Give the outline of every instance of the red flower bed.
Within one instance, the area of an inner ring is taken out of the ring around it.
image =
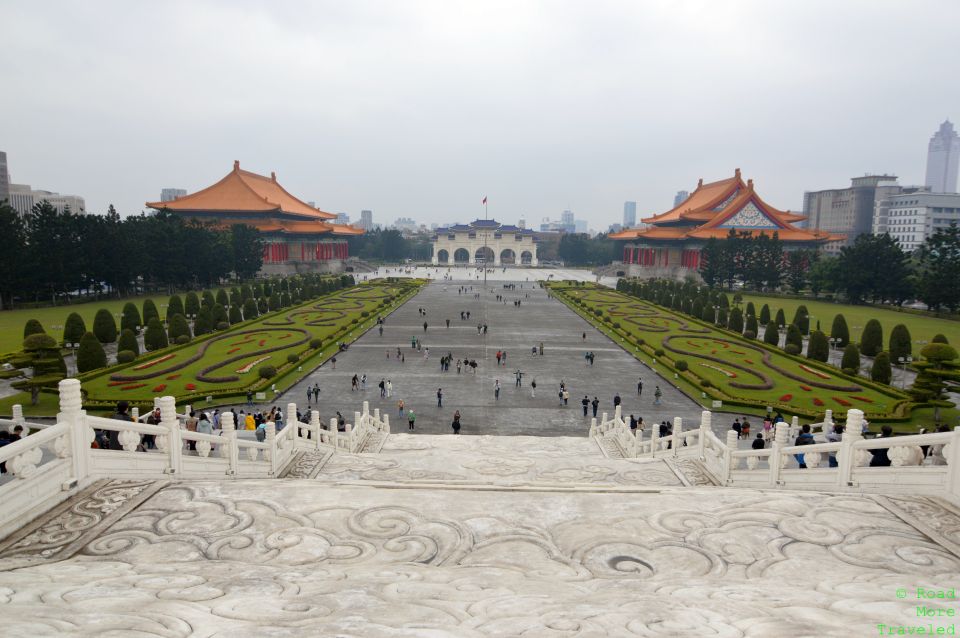
[[[812,388],[806,385],[800,385],[799,387],[803,390],[808,392],[813,390],[812,389]]]
[[[138,365],[133,368],[135,370],[142,370],[151,367],[160,363],[168,360],[176,356],[176,353],[171,353],[164,356],[142,364]]]
[[[158,393],[163,391],[167,388],[166,384],[159,384],[152,389],[152,391]]]
[[[793,399],[793,395],[791,394],[786,394],[779,397],[779,401],[784,402],[788,402]]]
[[[842,398],[838,397],[832,397],[834,401],[835,401],[842,406],[847,407],[851,406],[853,404],[852,403]]]
[[[824,403],[821,399],[817,398],[813,398],[813,401],[814,405],[818,406],[822,406],[825,404]]]
[[[733,350],[731,350],[731,352],[739,355],[745,355],[746,353],[741,351]]]
[[[176,374],[172,374],[166,377],[167,380],[174,380],[182,375],[179,373],[174,373]]]
[[[258,346],[261,347],[265,345],[266,341],[266,339],[262,339],[258,342]]]
[[[748,359],[744,359],[744,362],[748,364],[753,365],[754,363],[752,360]]]
[[[143,387],[147,385],[146,383],[139,383],[137,384],[126,385],[122,387],[121,386],[121,390],[128,391],[126,390],[131,390]]]
[[[233,349],[228,350],[227,354],[232,354],[240,350],[242,348],[238,347],[231,348]]]
[[[195,390],[196,388],[195,384],[191,383],[189,383],[185,385],[185,389],[189,391]]]
[[[291,336],[290,332],[279,337],[277,338],[280,339],[285,339],[290,337]]]
[[[873,403],[873,400],[867,397],[856,395],[852,395],[851,398],[865,403]]]
[[[108,383],[108,387],[122,386],[127,384],[130,382],[124,381],[112,381]]]

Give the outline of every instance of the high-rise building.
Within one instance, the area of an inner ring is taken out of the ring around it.
[[[674,200],[674,208],[678,207],[681,203],[689,197],[689,192],[685,190],[681,190],[676,193]]]
[[[7,157],[5,152],[0,151],[0,202],[2,202],[9,199],[9,174],[7,164]]]
[[[27,215],[36,204],[45,201],[52,205],[57,211],[62,213],[68,208],[74,214],[85,214],[85,202],[82,197],[70,195],[62,195],[58,193],[44,190],[36,190],[25,184],[9,184],[9,197],[10,205],[22,215]]]
[[[630,228],[636,225],[636,201],[627,201],[624,203],[623,218],[623,227]]]
[[[824,245],[823,250],[829,254],[837,254],[843,246],[851,245],[859,235],[872,232],[878,187],[884,195],[884,187],[896,182],[896,176],[883,174],[851,178],[851,186],[847,188],[804,192],[804,213],[807,218],[805,227],[810,230],[823,231],[836,235],[844,235],[845,239],[830,241]]]
[[[341,225],[346,225],[350,223],[350,216],[346,213],[341,212],[336,214],[335,223]]]
[[[163,188],[161,191],[161,197],[160,202],[166,202],[173,201],[179,198],[187,195],[187,191],[185,189],[173,188]]]
[[[570,210],[564,210],[561,216],[560,225],[565,232],[571,233],[576,232],[574,213]]]
[[[359,226],[365,230],[369,231],[373,229],[373,219],[371,210],[361,210],[361,216]]]
[[[957,192],[958,175],[958,167],[960,167],[960,139],[951,122],[947,120],[940,125],[939,129],[929,140],[925,184],[933,193],[952,193]]]
[[[960,193],[934,193],[923,191],[916,191],[911,193],[904,193],[890,197],[883,202],[888,211],[885,232],[889,232],[893,238],[898,240],[904,250],[911,251],[917,248],[939,229],[944,229],[953,224],[960,224]]]

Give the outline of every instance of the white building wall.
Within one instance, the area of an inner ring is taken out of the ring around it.
[[[502,258],[505,250],[512,250],[515,256],[515,264],[521,264],[523,252],[530,252],[530,266],[538,266],[537,245],[531,236],[522,236],[520,241],[516,240],[517,235],[513,233],[503,233],[498,239],[492,231],[485,234],[480,230],[472,239],[467,232],[458,232],[454,234],[455,239],[449,239],[449,234],[440,234],[433,242],[433,250],[432,263],[436,265],[453,265],[457,263],[477,264],[477,252],[487,246],[493,253],[494,257],[493,266],[504,266]],[[465,249],[469,254],[468,262],[455,262],[454,257],[457,249]],[[447,251],[448,261],[440,261],[439,256],[443,250]]]

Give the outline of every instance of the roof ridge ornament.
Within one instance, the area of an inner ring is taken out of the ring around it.
[[[736,169],[735,167],[735,177],[740,178],[741,174],[741,170],[738,166]]]
[[[275,184],[277,181],[276,175],[275,171],[271,171],[271,182],[272,180]]]
[[[240,165],[239,160],[234,160],[233,167],[234,172],[238,172],[240,169]]]

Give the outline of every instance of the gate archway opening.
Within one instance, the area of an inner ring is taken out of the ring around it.
[[[477,263],[492,264],[495,262],[495,257],[494,253],[492,249],[488,247],[482,247],[477,249],[475,253],[475,259]]]
[[[468,263],[470,258],[469,251],[463,248],[458,248],[454,253],[454,263]]]
[[[532,253],[529,251],[523,251],[521,254],[521,264],[531,265],[532,261]]]
[[[442,249],[437,252],[437,261],[441,264],[445,264],[449,262],[449,253],[446,249]]]
[[[516,254],[513,250],[508,248],[501,251],[500,259],[501,265],[514,265],[516,262]]]

